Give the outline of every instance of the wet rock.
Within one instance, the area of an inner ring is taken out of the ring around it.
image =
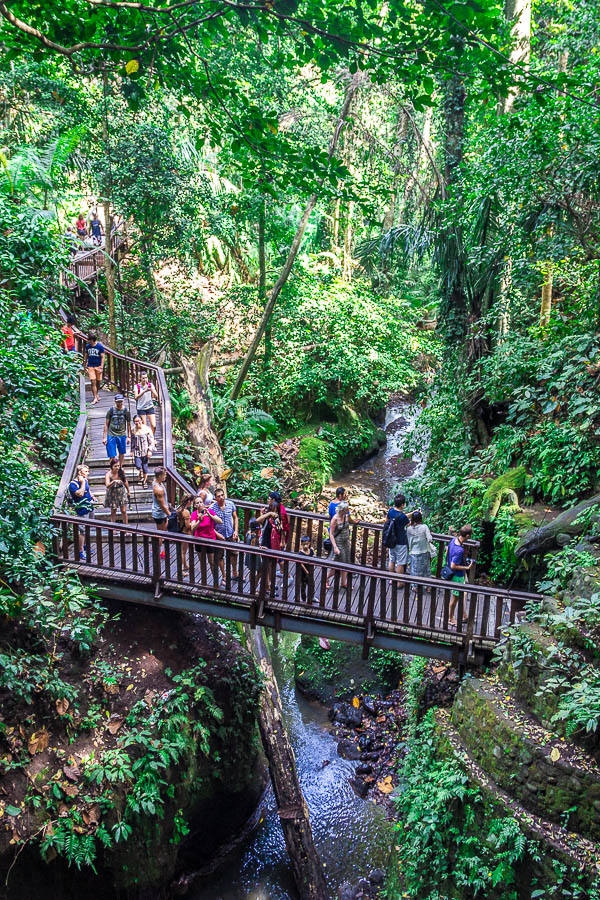
[[[346,739],[342,739],[337,746],[337,754],[343,758],[350,760],[356,760],[360,759],[361,754],[356,744],[350,740]]]
[[[362,760],[377,761],[379,758],[379,753],[371,751],[366,751],[360,754],[360,759]]]
[[[339,887],[338,892],[338,900],[354,900],[355,890],[353,886],[350,883],[346,882]]]
[[[368,764],[360,764],[356,769],[356,775],[369,775],[373,772],[373,767]]]
[[[360,710],[355,708],[349,704],[339,702],[334,704],[330,713],[330,717],[334,722],[354,728],[359,727],[362,723],[362,714]]]
[[[358,743],[361,751],[365,751],[372,748],[373,740],[369,735],[360,735]]]
[[[376,868],[371,871],[368,877],[370,883],[376,885],[380,885],[384,883],[385,877],[385,872],[381,869]]]
[[[362,798],[366,797],[369,788],[369,784],[363,779],[359,777],[356,777],[352,779],[351,778],[350,783],[355,792]]]
[[[371,698],[364,698],[362,702],[363,707],[365,711],[369,714],[373,716],[378,716],[378,709],[376,705],[376,701]]]

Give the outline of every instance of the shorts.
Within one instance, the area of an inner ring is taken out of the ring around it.
[[[137,469],[147,475],[149,470],[148,467],[148,457],[146,456],[142,457],[136,456],[134,458],[134,464]]]
[[[143,409],[136,408],[136,414],[140,416],[145,415],[155,415],[155,410],[154,406]]]
[[[452,577],[451,581],[456,583],[465,584],[465,574],[456,574]],[[453,591],[453,596],[459,597],[461,593],[460,591]]]
[[[158,525],[162,524],[167,521],[167,516],[163,516],[159,517],[152,516],[152,519],[155,524]]]
[[[117,449],[119,454],[125,454],[127,449],[127,440],[126,435],[118,436],[108,434],[107,439],[106,447],[108,459],[117,456]]]
[[[94,512],[90,509],[84,508],[75,509],[75,510],[76,515],[80,517],[88,517],[92,518],[92,512]]]
[[[389,549],[389,563],[395,566],[405,566],[408,562],[408,545],[396,545],[395,547]]]
[[[102,367],[94,367],[88,366],[87,371],[88,376],[90,379],[90,381],[102,381]]]

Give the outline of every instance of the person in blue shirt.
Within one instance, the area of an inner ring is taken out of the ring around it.
[[[466,542],[472,538],[472,529],[470,525],[464,525],[460,530],[457,536],[450,541],[447,554],[448,564],[453,572],[452,581],[464,584],[467,573],[473,569],[474,561],[466,558],[465,547]],[[458,590],[453,592],[449,608],[449,625],[456,625],[455,610],[458,602],[459,594]],[[463,611],[463,621],[468,621],[468,616],[466,611]]]
[[[343,501],[347,501],[347,493],[346,489],[342,486],[338,486],[336,490],[335,499],[329,503],[328,512],[330,523],[336,513],[339,503]]]
[[[389,548],[389,571],[404,574],[408,560],[408,540],[406,529],[410,523],[409,519],[403,510],[406,504],[406,497],[402,494],[397,494],[394,499],[394,505],[388,511],[387,518],[394,521],[394,528],[396,539],[396,546]]]
[[[105,347],[98,341],[96,333],[92,331],[89,335],[89,342],[86,344],[85,349],[87,372],[90,382],[93,397],[92,406],[99,402],[99,390],[101,385],[103,368],[105,355]]]
[[[89,467],[84,464],[77,465],[76,476],[70,483],[68,489],[75,514],[80,517],[91,517],[93,510],[93,506],[94,502],[98,502],[98,498],[91,491],[88,480],[89,474]],[[79,531],[79,556],[80,560],[85,560],[84,547],[85,536],[83,530]]]

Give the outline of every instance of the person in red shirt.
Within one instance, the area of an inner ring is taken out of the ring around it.
[[[76,221],[76,228],[78,237],[83,239],[87,237],[87,227],[85,218],[83,213],[81,211]]]
[[[75,352],[75,340],[74,331],[75,319],[73,315],[68,315],[66,324],[63,325],[62,330],[63,337],[62,346],[66,352]]]

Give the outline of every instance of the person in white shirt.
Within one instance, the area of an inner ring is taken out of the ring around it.
[[[435,553],[435,547],[429,527],[423,523],[421,510],[415,510],[411,516],[411,523],[406,530],[408,540],[409,562],[409,571],[411,575],[420,576],[431,576],[431,561]]]

